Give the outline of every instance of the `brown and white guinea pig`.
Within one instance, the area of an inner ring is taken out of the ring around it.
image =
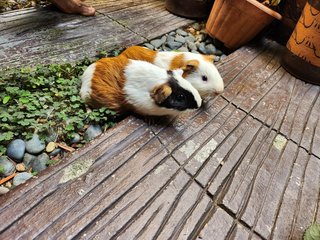
[[[187,81],[182,76],[183,72],[180,70],[168,71],[145,61],[131,60],[123,56],[109,58],[103,58],[92,64],[86,69],[82,76],[82,84],[80,92],[82,99],[93,107],[107,107],[120,113],[131,111],[144,115],[154,116],[169,115],[176,115],[180,112],[189,109],[196,109],[201,106],[202,100],[197,90]]]
[[[130,46],[120,54],[130,59],[140,60],[147,61],[167,70],[181,69],[184,71],[183,76],[186,80],[190,82],[199,92],[201,96],[205,96],[209,94],[215,93],[219,93],[223,92],[224,88],[224,84],[223,80],[213,62],[213,55],[205,55],[188,52],[168,52],[154,51],[144,47],[136,46]]]

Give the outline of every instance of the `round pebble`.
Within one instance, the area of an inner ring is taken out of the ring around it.
[[[46,138],[46,142],[48,143],[51,142],[55,142],[58,138],[59,134],[58,136],[58,133],[52,130],[51,130]]]
[[[154,46],[148,43],[144,43],[146,44],[142,44],[149,49],[153,50],[154,48]]]
[[[181,47],[178,49],[176,50],[183,52],[188,52],[189,51],[187,47],[181,46],[183,47]]]
[[[23,173],[18,173],[13,179],[13,185],[16,186],[17,186],[24,183],[29,179],[32,178],[33,175],[31,173],[25,172],[21,172]]]
[[[198,49],[201,53],[206,54],[207,52],[207,50],[204,42],[201,42],[199,45]]]
[[[42,171],[42,170],[46,169],[47,165],[48,160],[49,162],[49,156],[45,153],[43,153],[36,157],[36,159],[32,162],[31,166],[33,171],[38,172]]]
[[[56,143],[54,142],[49,142],[46,147],[46,152],[50,153],[51,152],[56,148]]]
[[[79,143],[81,141],[81,137],[78,133],[74,133],[73,136],[73,137],[70,141],[71,144]]]
[[[24,164],[22,163],[20,163],[16,165],[16,170],[20,172],[26,171],[26,168]]]
[[[188,33],[181,29],[177,29],[176,32],[178,34],[182,36],[188,36]]]
[[[206,46],[206,54],[215,54],[217,50],[215,46],[213,44],[209,44],[207,45]]]
[[[6,194],[6,193],[10,191],[8,188],[1,186],[0,187],[0,195]]]
[[[32,163],[37,157],[28,153],[25,153],[23,160],[23,162],[26,168],[28,169],[30,168]]]
[[[31,140],[27,141],[26,144],[26,151],[31,154],[37,154],[43,151],[45,148],[46,147],[44,143],[40,140],[38,135],[36,134],[34,134]]]
[[[5,156],[1,156],[3,157],[0,157],[0,174],[1,176],[5,176],[5,177],[10,175],[14,173],[15,171],[15,164],[11,161]]]
[[[24,141],[20,139],[16,139],[12,141],[11,141],[9,145],[8,144],[7,152],[7,156],[14,160],[18,162],[21,162],[23,158],[25,152],[26,146]]]
[[[199,31],[201,28],[200,24],[199,23],[196,23],[192,24],[192,26],[195,30]]]
[[[197,47],[195,43],[193,42],[187,42],[187,45],[190,50],[197,50]]]
[[[164,42],[160,39],[157,39],[153,40],[149,43],[152,45],[156,48],[159,48]]]
[[[180,42],[170,41],[166,43],[168,44],[167,45],[171,50],[175,50],[183,45],[184,44]]]
[[[176,42],[185,43],[186,41],[187,40],[183,37],[179,35],[177,35],[175,39]]]
[[[4,186],[10,189],[12,187],[12,183],[9,181],[7,182],[6,182]]]
[[[93,139],[102,133],[102,130],[100,126],[98,125],[90,125],[86,131],[85,130],[84,139],[87,141],[89,141]]]
[[[56,149],[49,153],[49,156],[53,157],[56,156],[61,153],[61,149],[60,148],[56,148]]]

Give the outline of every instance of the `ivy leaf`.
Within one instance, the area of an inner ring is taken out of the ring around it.
[[[5,96],[3,99],[2,103],[3,101],[3,105],[4,104],[8,103],[11,98],[10,96]]]

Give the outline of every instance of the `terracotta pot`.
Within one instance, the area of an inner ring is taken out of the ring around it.
[[[293,75],[307,82],[315,84],[320,85],[320,0],[308,0],[304,8],[300,18],[290,38],[287,43],[287,48],[285,52],[282,56],[281,62],[283,67],[289,72]]]
[[[171,12],[177,15],[189,18],[206,18],[209,16],[210,10],[212,7],[214,0],[166,0],[165,3],[166,9]]]
[[[281,15],[255,0],[215,0],[214,4],[206,25],[206,30],[211,37],[215,38],[224,43],[226,47],[233,50],[252,40],[254,37],[274,19],[281,19]]]

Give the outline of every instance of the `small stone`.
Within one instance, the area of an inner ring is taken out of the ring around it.
[[[196,23],[192,24],[192,26],[195,30],[199,31],[201,28],[200,24],[199,23]]]
[[[215,56],[214,58],[214,62],[216,62],[220,61],[220,56]]]
[[[188,48],[183,46],[178,49],[176,50],[183,52],[189,52]]]
[[[166,42],[167,40],[167,36],[163,35],[161,38],[162,44]]]
[[[171,42],[167,42],[167,44],[166,44],[171,50],[175,50],[183,45],[184,44],[180,42],[176,42],[175,41]]]
[[[206,54],[207,54],[206,49],[205,43],[203,42],[202,41],[199,45],[198,49],[201,53]]]
[[[56,148],[56,149],[49,153],[49,156],[53,157],[56,156],[61,153],[61,149],[60,148]]]
[[[192,51],[193,50],[197,50],[197,47],[195,43],[193,42],[187,42],[187,44],[188,48]]]
[[[6,193],[10,191],[8,188],[1,186],[0,187],[0,195],[6,194]]]
[[[202,34],[198,34],[196,37],[196,39],[197,41],[205,43],[206,35]]]
[[[148,43],[144,43],[143,45],[149,49],[153,50],[154,48],[154,46]]]
[[[102,133],[101,127],[98,125],[90,125],[86,131],[85,130],[84,139],[87,141],[89,141],[93,139]]]
[[[182,36],[188,36],[188,33],[181,29],[177,29],[176,33]]]
[[[163,46],[162,50],[165,51],[171,51],[171,49],[169,47]]]
[[[26,171],[26,168],[24,164],[22,163],[20,163],[16,165],[16,170],[20,172]]]
[[[159,48],[163,43],[164,42],[160,39],[156,39],[151,41],[150,40],[150,44],[154,46],[154,48]]]
[[[191,52],[194,53],[198,54],[200,53],[196,50],[192,50]]]
[[[13,179],[13,185],[16,186],[17,186],[24,183],[29,179],[32,178],[33,175],[31,173],[25,172],[21,172],[23,173],[18,173]]]
[[[216,48],[213,44],[210,44],[206,45],[206,54],[210,54],[211,55],[216,53]]]
[[[176,42],[185,43],[186,42],[185,38],[179,35],[177,35],[175,39]]]
[[[6,156],[2,156],[1,158],[0,156],[0,176],[5,176],[5,177],[10,175],[14,173],[15,169],[15,166],[13,162],[9,160]]]
[[[223,55],[221,55],[220,59],[222,60],[226,58],[227,57],[224,53]]]
[[[169,36],[175,36],[176,34],[177,33],[173,31],[169,33]]]
[[[46,141],[47,143],[51,142],[55,142],[56,141],[58,137],[58,133],[52,130],[50,130],[48,136],[46,137]]]
[[[56,143],[54,142],[49,142],[46,147],[46,152],[50,153],[51,152],[56,148]]]
[[[215,55],[219,56],[223,55],[223,52],[220,50],[218,48],[215,54]]]
[[[12,185],[11,181],[9,181],[5,183],[5,187],[9,188],[9,190],[12,186]]]
[[[25,153],[23,160],[23,162],[26,168],[28,169],[30,168],[32,163],[37,157],[28,153]]]
[[[71,144],[75,144],[80,142],[81,141],[81,137],[78,133],[74,133],[73,136],[73,137],[70,141]]]
[[[193,35],[188,35],[190,36],[185,37],[186,42],[195,42],[196,39],[195,38]]]
[[[26,151],[31,154],[37,154],[41,152],[45,149],[46,146],[45,145],[41,140],[40,142],[39,136],[36,134],[34,134],[31,140],[27,141],[26,144]]]
[[[16,139],[12,141],[11,141],[8,146],[7,151],[7,156],[12,159],[18,161],[16,162],[21,162],[23,158],[25,152],[26,146],[24,141],[20,139]]]
[[[175,41],[175,37],[174,36],[170,36],[170,34],[167,38],[167,42],[174,42]]]
[[[47,163],[49,160],[49,156],[45,153],[43,153],[38,156],[37,157],[32,163],[31,166],[33,171],[38,172],[42,171],[43,170],[47,167]]]

